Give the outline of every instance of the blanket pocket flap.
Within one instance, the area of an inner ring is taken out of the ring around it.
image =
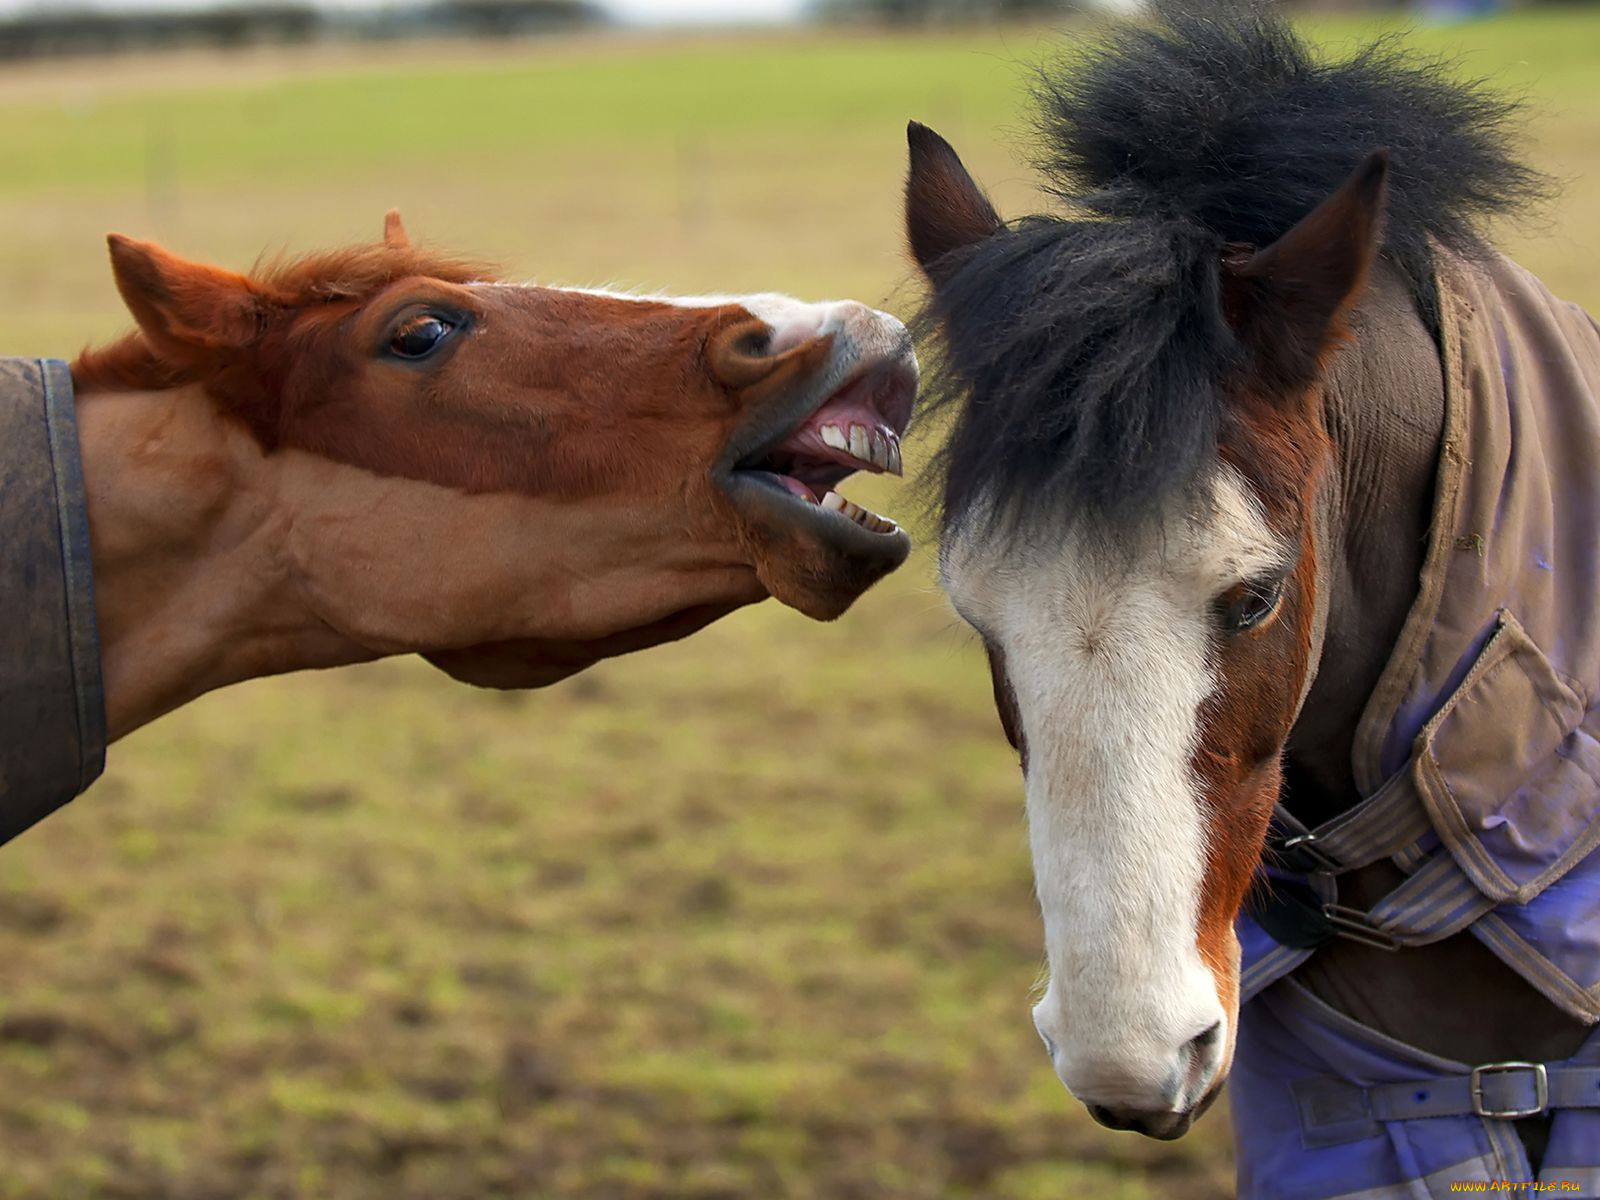
[[[1582,860],[1600,841],[1600,744],[1584,726],[1586,704],[1576,689],[1559,675],[1510,611],[1500,610],[1494,631],[1465,678],[1418,735],[1411,764],[1418,793],[1447,849],[1476,887],[1495,903],[1526,903]]]

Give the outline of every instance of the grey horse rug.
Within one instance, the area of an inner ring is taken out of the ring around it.
[[[103,770],[106,732],[85,495],[70,374],[65,364],[54,360],[0,358],[0,842],[8,841],[81,793]]]

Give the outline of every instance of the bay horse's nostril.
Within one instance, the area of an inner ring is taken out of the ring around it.
[[[1219,1021],[1189,1041],[1181,1053],[1182,1079],[1178,1096],[1192,1106],[1210,1093],[1221,1066],[1221,1059],[1224,1052],[1223,1042],[1225,1034],[1223,1023]]]

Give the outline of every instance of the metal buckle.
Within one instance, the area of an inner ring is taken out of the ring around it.
[[[1317,849],[1315,845],[1317,838],[1313,831],[1293,836],[1282,841],[1278,848],[1284,853],[1298,853],[1305,856],[1323,873],[1338,874],[1344,870],[1343,865]]]
[[[1470,1090],[1473,1112],[1480,1117],[1509,1120],[1540,1115],[1547,1110],[1549,1095],[1547,1071],[1543,1063],[1509,1061],[1478,1066],[1472,1069],[1470,1076]],[[1485,1074],[1499,1074],[1522,1070],[1531,1071],[1533,1075],[1536,1105],[1532,1108],[1509,1110],[1490,1110],[1484,1106],[1482,1080]]]
[[[1399,951],[1401,943],[1397,937],[1371,924],[1370,914],[1364,911],[1330,902],[1322,905],[1323,915],[1340,936],[1387,951]]]

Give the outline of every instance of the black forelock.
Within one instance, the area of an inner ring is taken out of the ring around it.
[[[975,246],[941,281],[923,319],[940,330],[944,350],[932,376],[930,403],[960,403],[954,430],[943,451],[944,511],[957,516],[985,489],[995,491],[993,517],[1014,516],[1017,505],[1064,497],[1108,515],[1147,510],[1166,492],[1169,479],[1198,477],[1214,450],[1222,411],[1221,381],[1236,351],[1222,314],[1214,261],[1221,244],[1214,234],[1181,220],[1076,221],[1034,216]]]
[[[1338,63],[1320,61],[1278,12],[1260,0],[1178,0],[1158,4],[1154,23],[1119,27],[1039,75],[1039,164],[1067,215],[1027,218],[947,263],[921,322],[923,334],[936,333],[927,408],[954,414],[950,435],[934,466],[944,479],[943,520],[948,526],[984,491],[998,519],[1041,504],[1093,509],[1114,522],[1152,512],[1174,491],[1192,488],[1211,467],[1227,411],[1226,378],[1239,352],[1219,307],[1217,262],[1224,243],[1270,244],[1335,191],[1367,153],[1387,147],[1391,165],[1383,256],[1405,276],[1427,317],[1430,239],[1469,256],[1482,253],[1482,220],[1524,208],[1543,194],[1545,180],[1511,153],[1518,103],[1455,77],[1455,63],[1407,52],[1394,38],[1383,38]]]

